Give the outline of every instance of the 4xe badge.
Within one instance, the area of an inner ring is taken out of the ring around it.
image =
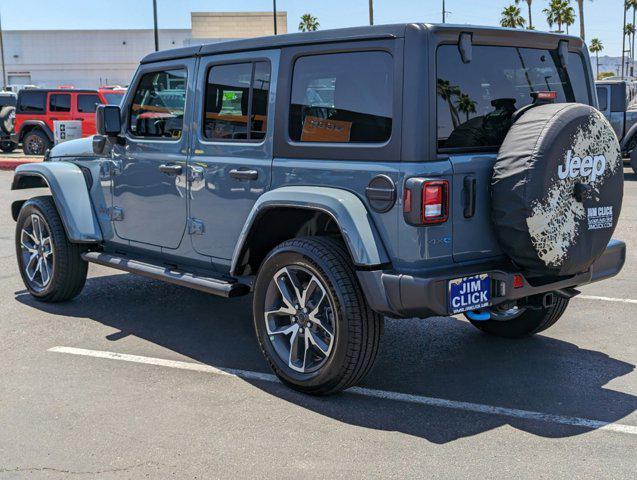
[[[449,281],[448,292],[448,309],[451,315],[471,310],[475,310],[489,306],[491,298],[491,282],[488,274],[482,274],[480,275],[460,278]]]

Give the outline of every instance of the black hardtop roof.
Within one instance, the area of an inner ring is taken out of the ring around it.
[[[415,31],[429,32],[442,37],[446,37],[464,32],[469,32],[473,34],[475,42],[492,40],[496,43],[524,44],[530,47],[536,46],[541,49],[547,45],[556,45],[559,40],[566,39],[576,47],[580,49],[583,44],[582,40],[578,37],[538,31],[469,25],[411,23],[399,24],[353,27],[312,32],[293,33],[278,35],[226,41],[154,52],[145,56],[141,61],[142,64],[191,57],[254,50],[260,50],[290,46],[349,41],[354,41],[403,37],[408,29]]]
[[[87,89],[65,88],[23,88],[17,93],[19,94],[23,92],[33,92],[54,93],[98,93],[98,89]]]

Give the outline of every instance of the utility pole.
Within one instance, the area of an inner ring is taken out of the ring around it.
[[[623,21],[622,36],[623,34],[622,43],[622,57],[621,74],[621,78],[624,79],[625,75],[625,56],[626,50],[625,45],[626,31],[626,24],[627,10],[626,5],[623,0],[622,0],[623,8],[624,10]]]
[[[277,35],[277,13],[276,0],[273,0],[273,13],[274,31],[274,35]]]
[[[635,51],[635,37],[637,32],[636,32],[632,34],[631,56],[630,74],[631,75],[629,76],[634,77],[634,73]],[[635,27],[636,17],[636,13],[637,15],[636,9],[637,7],[633,7],[633,16],[632,23],[633,27]]]
[[[442,0],[442,22],[443,24],[446,23],[446,11],[445,0]]]
[[[0,52],[2,72],[3,87],[3,91],[7,86],[7,78],[5,64],[4,48],[3,41],[3,35],[1,19],[1,14],[0,17]]]
[[[153,5],[154,27],[154,35],[155,51],[159,51],[159,41],[158,30],[157,9],[157,0],[153,0]]]
[[[373,25],[374,25],[374,21],[373,4],[373,0],[369,0],[369,22],[370,26]]]

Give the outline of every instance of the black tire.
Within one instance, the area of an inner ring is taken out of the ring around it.
[[[0,109],[0,128],[4,133],[9,134],[13,133],[14,128],[15,114],[15,106],[5,106]]]
[[[44,155],[47,149],[51,148],[51,143],[46,134],[37,128],[30,131],[24,136],[23,141],[23,150],[26,155]]]
[[[637,174],[637,148],[636,148],[632,150],[630,156],[630,164],[635,174]]]
[[[14,151],[17,147],[17,144],[9,140],[5,140],[7,141],[1,141],[0,144],[0,150],[1,150],[5,153],[10,153]]]
[[[563,314],[569,303],[569,299],[555,295],[555,300],[552,306],[535,309],[528,308],[520,315],[510,320],[496,320],[492,319],[484,321],[477,321],[467,317],[474,326],[484,332],[496,336],[506,338],[520,338],[525,337],[539,333],[547,329],[557,322]]]
[[[330,237],[296,238],[285,242],[271,251],[260,268],[254,288],[253,313],[255,328],[260,347],[271,368],[280,379],[291,388],[313,395],[326,395],[338,392],[356,384],[371,368],[378,351],[383,325],[383,317],[371,310],[365,299],[357,280],[351,260],[343,243]],[[265,303],[276,276],[284,268],[296,268],[308,272],[322,282],[325,297],[330,305],[334,306],[329,319],[334,325],[331,351],[316,370],[309,372],[300,372],[292,369],[277,352],[273,336],[267,333],[265,312],[272,307]]]
[[[33,198],[27,201],[21,209],[17,220],[15,240],[18,265],[24,284],[30,293],[37,299],[44,302],[61,302],[70,300],[79,294],[84,286],[87,275],[88,263],[81,259],[82,246],[69,242],[62,223],[52,197],[47,196]],[[22,231],[29,228],[29,225],[33,226],[33,215],[39,218],[38,222],[42,221],[50,239],[48,243],[52,244],[50,267],[46,272],[50,279],[45,283],[42,272],[30,279],[27,271],[28,259],[33,253],[24,246],[23,236],[30,243],[32,238]]]

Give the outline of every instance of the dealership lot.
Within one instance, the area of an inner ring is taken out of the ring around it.
[[[635,478],[637,464],[637,176],[627,169],[623,212],[616,236],[628,242],[628,262],[619,277],[584,288],[557,325],[535,338],[512,342],[483,335],[460,317],[426,320],[387,320],[379,358],[370,375],[354,390],[328,399],[298,395],[274,381],[259,351],[252,331],[250,297],[227,300],[92,265],[84,293],[71,303],[52,305],[38,303],[25,293],[15,264],[13,240],[14,224],[9,215],[11,200],[31,196],[33,191],[10,192],[11,172],[0,171],[0,467],[0,478],[195,478],[447,478],[470,477],[503,478]]]

